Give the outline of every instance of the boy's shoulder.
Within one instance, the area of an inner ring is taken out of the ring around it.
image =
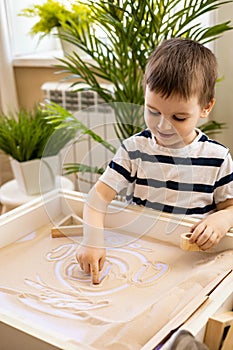
[[[199,133],[198,142],[200,146],[200,147],[204,148],[208,153],[209,151],[211,155],[212,154],[216,156],[220,156],[225,157],[229,152],[229,148],[224,145],[221,143],[209,137],[203,132],[199,130]]]
[[[220,142],[213,139],[208,136],[203,132],[199,130],[200,133],[198,138],[198,142],[200,142],[209,147],[216,149],[222,150],[223,152],[227,152],[229,151],[228,147],[227,147]]]
[[[126,139],[124,140],[126,141],[130,141],[128,142],[135,140],[135,139],[139,140],[148,139],[152,139],[152,134],[150,130],[149,129],[145,129],[141,131],[135,134],[134,134]]]
[[[147,147],[151,148],[153,143],[152,140],[152,135],[150,130],[146,129],[140,132],[133,135],[129,137],[123,141],[123,147],[125,146],[126,149],[131,150],[136,149],[134,150],[139,149],[143,150],[146,146],[147,149]]]
[[[135,133],[135,137],[139,137],[152,139],[152,134],[150,130],[148,129],[144,129],[146,130],[143,130],[140,132],[136,134]]]
[[[135,140],[140,141],[145,141],[149,140],[148,141],[152,139],[152,134],[150,130],[149,129],[145,129],[131,136],[124,140],[124,142],[134,142]]]

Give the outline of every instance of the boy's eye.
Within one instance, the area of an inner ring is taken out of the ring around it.
[[[183,121],[187,118],[177,116],[175,115],[173,115],[173,119],[177,121]]]
[[[160,116],[161,115],[160,112],[148,109],[149,113],[154,116]]]

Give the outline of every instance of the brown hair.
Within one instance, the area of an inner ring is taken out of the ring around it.
[[[215,55],[206,47],[199,43],[189,39],[176,38],[172,38],[161,43],[154,51],[149,58],[145,71],[144,84],[148,86],[150,90],[160,94],[164,97],[167,98],[172,95],[176,95],[186,100],[195,94],[198,98],[198,100],[201,107],[205,106],[214,98],[215,92],[215,85],[217,77],[217,63]]]

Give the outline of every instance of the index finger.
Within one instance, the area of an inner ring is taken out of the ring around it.
[[[99,265],[97,260],[96,262],[92,263],[90,267],[91,271],[92,281],[93,284],[99,284]]]

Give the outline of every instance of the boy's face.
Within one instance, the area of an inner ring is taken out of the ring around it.
[[[214,100],[209,103],[209,105],[203,108],[199,105],[197,96],[193,96],[188,100],[182,100],[176,96],[171,96],[165,100],[161,95],[151,91],[146,86],[145,99],[145,121],[147,126],[155,137],[158,144],[166,147],[175,148],[179,148],[189,144],[195,139],[196,135],[195,128],[200,118],[206,118],[214,105]]]

